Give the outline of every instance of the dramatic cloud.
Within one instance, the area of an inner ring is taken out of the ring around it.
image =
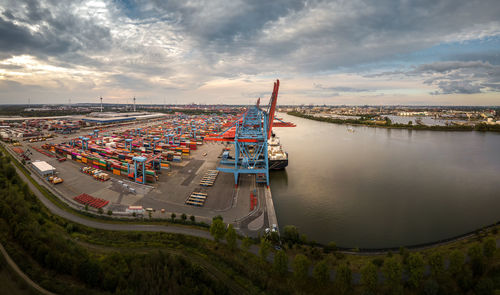
[[[432,104],[437,94],[470,94],[488,95],[487,101],[499,93],[500,37],[500,4],[497,0],[471,1],[460,0],[408,1],[384,0],[374,2],[363,0],[342,1],[298,0],[255,1],[233,0],[173,0],[169,1],[123,0],[87,0],[67,1],[45,0],[0,0],[0,82],[0,102],[14,102],[29,95],[35,100],[47,99],[47,95],[37,95],[35,86],[50,94],[50,100],[61,102],[72,96],[73,101],[92,99],[101,95],[116,101],[125,101],[134,95],[159,102],[169,97],[169,102],[246,103],[250,96],[270,92],[273,78],[282,78],[283,95],[299,104],[309,97],[325,99],[328,103],[345,102],[349,98],[355,103],[371,103],[373,97],[399,96],[403,100]],[[345,78],[354,79],[338,82],[331,78]]]
[[[437,62],[418,66],[415,70],[408,73],[410,75],[416,75],[420,74],[428,78],[423,83],[430,85],[435,85],[441,90],[430,93],[435,95],[440,94],[474,94],[491,91],[498,92],[498,86],[496,82],[500,81],[500,65],[491,65],[490,63],[478,61],[463,62],[457,61],[450,61],[446,62]]]

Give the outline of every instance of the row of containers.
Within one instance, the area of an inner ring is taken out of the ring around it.
[[[134,170],[135,166],[133,158],[139,156],[146,157],[145,170],[146,182],[152,183],[158,180],[158,175],[164,169],[170,169],[170,163],[181,162],[183,158],[188,158],[192,150],[196,150],[198,145],[202,145],[204,136],[220,130],[223,124],[220,119],[207,116],[196,118],[184,116],[152,127],[130,129],[121,133],[117,132],[102,134],[97,130],[85,138],[77,138],[63,144],[44,144],[43,148],[59,155],[97,169],[110,171],[115,175],[120,175],[142,183],[142,177],[134,179],[135,175]],[[137,169],[143,169],[141,164]],[[137,175],[143,176],[141,172]]]

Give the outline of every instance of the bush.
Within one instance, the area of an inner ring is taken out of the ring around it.
[[[329,242],[324,248],[325,253],[331,253],[337,251],[337,247],[335,242]]]
[[[378,267],[381,267],[384,263],[384,258],[378,257],[376,259],[375,257],[372,261],[372,263]]]

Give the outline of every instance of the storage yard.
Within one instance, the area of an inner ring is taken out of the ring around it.
[[[104,112],[58,118],[0,118],[2,125],[2,138],[8,150],[32,171],[34,178],[71,206],[81,210],[88,210],[101,214],[125,217],[143,217],[146,212],[149,217],[170,219],[174,213],[178,216],[185,214],[195,216],[196,220],[210,223],[214,216],[221,215],[227,223],[233,223],[240,233],[256,236],[264,229],[278,228],[269,186],[269,155],[273,151],[267,146],[272,134],[272,127],[295,127],[292,123],[273,121],[280,81],[276,81],[268,107],[259,107],[260,99],[241,114],[216,113],[199,115],[150,113],[116,113]]]
[[[233,149],[230,144],[203,140],[208,136],[223,130],[235,117],[228,115],[196,115],[190,116],[179,114],[165,116],[160,119],[124,125],[119,122],[101,127],[82,129],[70,134],[55,135],[54,140],[37,142],[21,141],[15,146],[9,144],[9,149],[20,157],[27,152],[32,153],[25,159],[45,161],[56,169],[55,173],[62,181],[55,185],[45,178],[41,178],[54,193],[68,202],[94,210],[99,208],[116,216],[131,215],[131,208],[153,208],[152,217],[169,219],[171,213],[192,215],[196,216],[196,220],[209,222],[215,215],[222,215],[226,221],[234,223],[240,232],[256,236],[265,226],[265,186],[257,186],[254,175],[242,175],[235,187],[233,174],[221,173],[216,169],[223,153]],[[250,231],[247,225],[253,221],[254,225]]]

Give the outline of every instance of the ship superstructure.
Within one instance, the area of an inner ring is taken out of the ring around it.
[[[288,166],[288,153],[284,151],[283,150],[282,145],[281,145],[278,137],[276,137],[274,133],[273,133],[271,137],[268,141],[268,155],[269,169],[278,170],[283,169]]]

